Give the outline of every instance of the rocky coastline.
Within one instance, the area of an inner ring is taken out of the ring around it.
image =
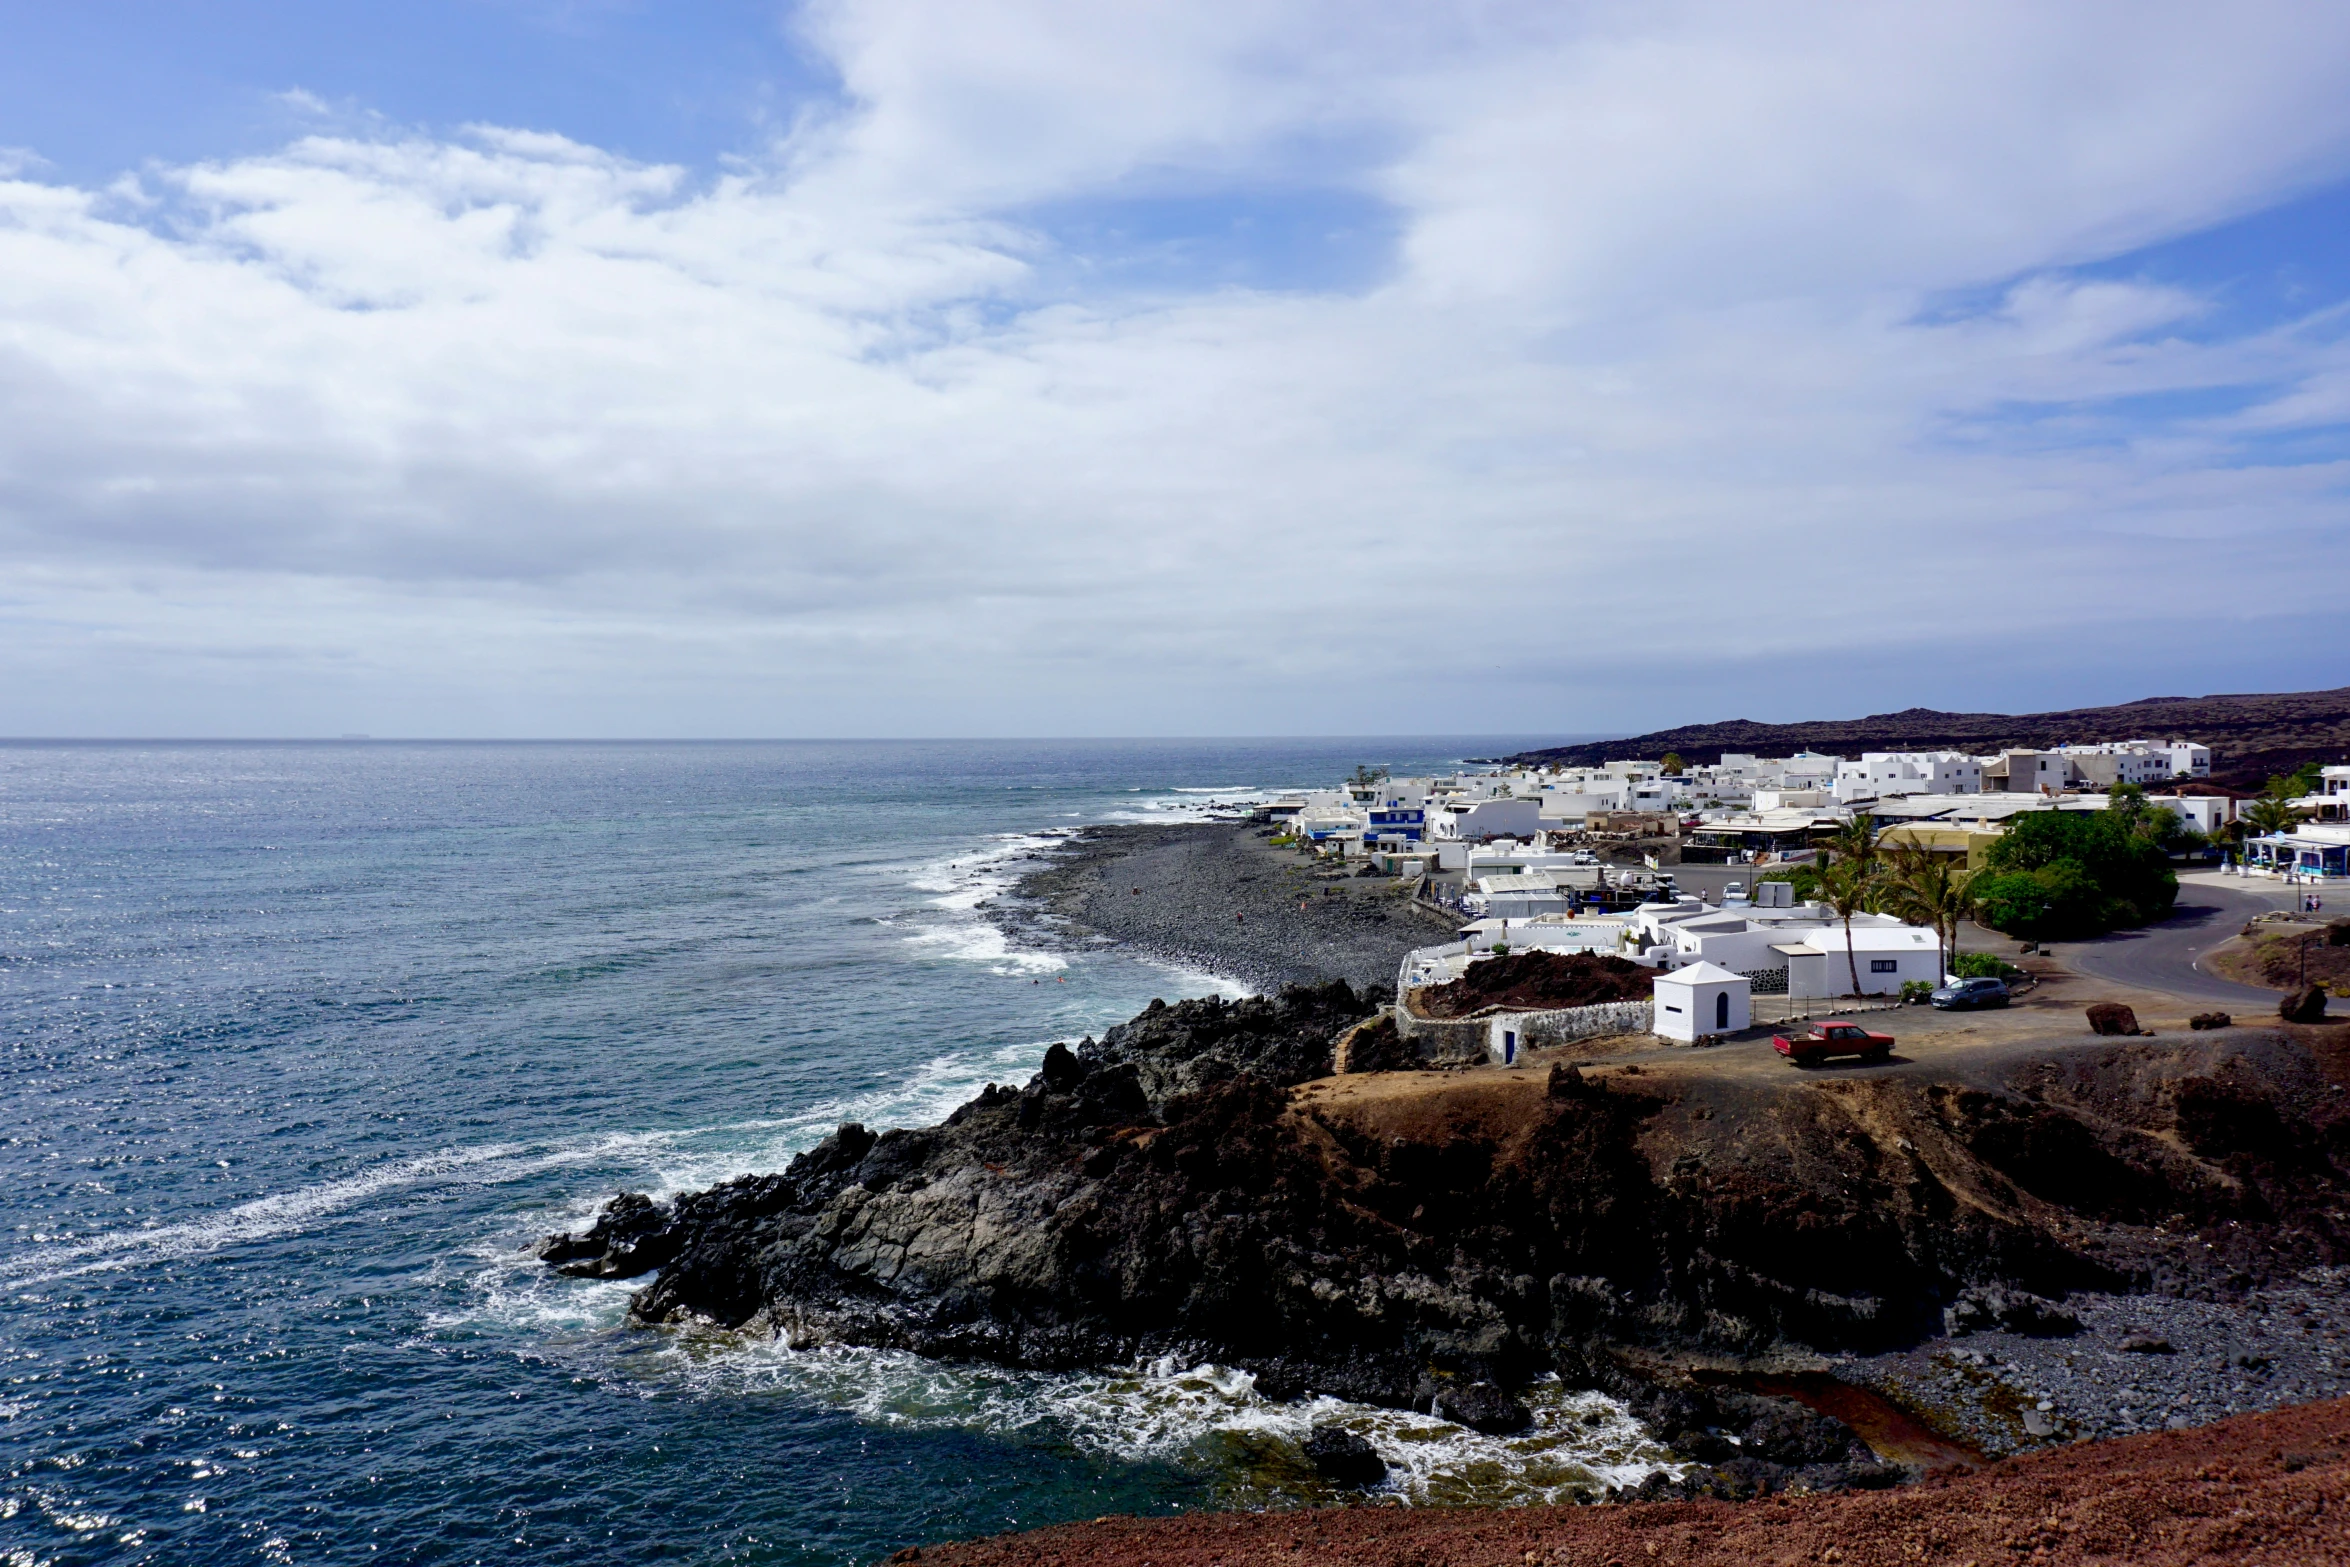
[[[1124,824],[1088,828],[1054,850],[989,911],[1014,937],[1040,944],[1091,939],[1111,942],[1176,966],[1225,978],[1267,994],[1289,984],[1314,986],[1342,980],[1363,995],[1389,987],[1406,952],[1447,939],[1454,923],[1417,905],[1391,879],[1350,875],[1270,845],[1270,826],[1216,820],[1204,823]]]
[[[2235,1027],[2153,1040],[2088,1036],[2074,1007],[1997,1020],[2008,1033],[1902,1067],[1794,1075],[1770,1057],[1587,1043],[1508,1069],[1344,1072],[1340,1045],[1375,1016],[1395,953],[1430,939],[1415,915],[1306,891],[1245,827],[1127,829],[1087,840],[1027,882],[1004,913],[1264,984],[1305,975],[1270,995],[1163,1003],[1077,1047],[1055,1046],[1029,1083],[991,1086],[936,1127],[875,1130],[847,1124],[785,1169],[662,1202],[622,1193],[584,1233],[547,1237],[540,1255],[567,1274],[651,1280],[633,1298],[631,1319],[1054,1371],[1167,1357],[1243,1368],[1274,1399],[1319,1395],[1428,1413],[1491,1434],[1524,1427],[1535,1386],[1599,1390],[1619,1400],[1681,1460],[1638,1491],[1649,1500],[1872,1488],[2072,1442],[2184,1427],[2350,1393],[2341,1287],[2350,1258],[2350,1028]],[[1320,1428],[1301,1455],[1333,1485],[1377,1488],[1381,1462],[1357,1436]],[[1180,895],[1158,878],[1205,862],[1224,878]]]
[[[2142,1402],[2159,1423],[2339,1389],[2337,1324],[2307,1270],[2343,1259],[2341,1061],[2286,1033],[2236,1029],[2169,1045],[2095,1040],[2054,1065],[2034,1053],[1991,1056],[1962,1071],[1752,1086],[1630,1059],[1542,1070],[1330,1076],[1333,1041],[1367,1014],[1362,998],[1339,982],[1265,998],[1164,1003],[1073,1051],[1057,1046],[1028,1085],[992,1087],[937,1127],[878,1132],[847,1125],[786,1169],[660,1203],[623,1195],[583,1234],[550,1237],[541,1255],[566,1272],[606,1279],[658,1273],[631,1307],[639,1324],[699,1323],[806,1344],[849,1343],[1051,1370],[1169,1355],[1245,1367],[1270,1397],[1325,1393],[1505,1432],[1527,1420],[1519,1392],[1546,1375],[1621,1397],[1688,1462],[1651,1493],[1724,1495],[1882,1483],[1901,1477],[1800,1391],[1805,1374],[1912,1395],[1946,1372],[2022,1447],[2089,1433],[2019,1346],[2058,1342],[2078,1387],[2118,1360],[2131,1386],[2154,1382],[2155,1359],[2058,1303],[2069,1295],[2120,1300],[2138,1333],[2200,1305],[2241,1320],[2248,1300],[2280,1314],[2277,1350]],[[1952,1326],[1975,1330],[1982,1345],[1903,1372],[1900,1362]],[[1985,1430],[1944,1425],[1945,1436],[1980,1452]]]
[[[1476,1509],[1360,1507],[1192,1514],[1160,1519],[1102,1518],[990,1539],[909,1547],[891,1560],[949,1567],[1222,1567],[1275,1560],[1301,1567],[1614,1567],[1659,1561],[1685,1567],[1749,1567],[1756,1563],[1827,1563],[1850,1567],[1907,1567],[1914,1563],[2129,1563],[2136,1567],[2192,1567],[2225,1562],[2323,1567],[2350,1559],[2350,1405],[2334,1401],[2232,1419],[2217,1427],[2062,1447],[1979,1470],[1946,1472],[1895,1490],[1776,1496],[1767,1502]]]

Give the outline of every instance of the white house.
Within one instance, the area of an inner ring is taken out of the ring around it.
[[[2304,797],[2296,803],[2315,812],[2316,820],[2323,822],[2339,822],[2350,820],[2350,766],[2330,766],[2321,769],[2320,786],[2314,795]]]
[[[2076,781],[2107,789],[2119,783],[2142,786],[2170,781],[2173,776],[2173,763],[2169,749],[2156,749],[2143,742],[2118,742],[2087,745],[2067,745],[2060,751],[2073,768]]]
[[[1923,981],[1939,986],[1944,980],[1935,933],[1924,928],[1897,924],[1865,926],[1856,921],[1850,933],[1851,958],[1847,959],[1845,930],[1839,922],[1804,931],[1801,940],[1777,945],[1774,950],[1786,959],[1789,996],[1825,998],[1851,994],[1855,964],[1862,994],[1895,994],[1908,981]]]
[[[2184,826],[2210,837],[2235,817],[2235,801],[2224,796],[2147,795],[2147,804],[2174,812]]]
[[[1952,751],[1931,753],[1871,753],[1839,763],[1831,792],[1838,803],[1849,804],[1895,795],[1972,793],[1982,789],[1982,762]]]
[[[1658,976],[1653,985],[1655,1032],[1662,1037],[1690,1044],[1703,1037],[1741,1030],[1751,1025],[1751,984],[1746,977],[1702,962]]]
[[[1466,840],[1494,836],[1532,837],[1542,829],[1542,806],[1537,798],[1502,798],[1459,803],[1428,811],[1429,834],[1438,839]]]
[[[1982,762],[1982,789],[1994,793],[2035,794],[2060,793],[2075,779],[2076,773],[2071,760],[2060,752],[2009,750]]]
[[[2209,778],[2212,758],[2211,748],[2203,745],[2184,742],[2169,742],[2155,747],[2169,753],[2172,777],[2184,776],[2195,779]]]
[[[1565,914],[1572,908],[1572,897],[1551,872],[1531,871],[1516,874],[1481,877],[1474,882],[1474,890],[1462,896],[1463,907],[1489,917],[1522,919],[1541,914]]]

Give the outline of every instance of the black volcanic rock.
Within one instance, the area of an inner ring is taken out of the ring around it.
[[[1968,1288],[1945,1312],[1946,1332],[1955,1337],[1979,1331],[2003,1330],[2029,1337],[2068,1337],[2082,1330],[2079,1320],[2056,1305],[2031,1292],[1994,1286]]]
[[[1505,1435],[1526,1429],[1533,1417],[1524,1404],[1490,1381],[1478,1380],[1443,1384],[1430,1396],[1430,1413],[1486,1434]]]
[[[1303,1447],[1305,1456],[1325,1478],[1336,1484],[1364,1488],[1376,1486],[1386,1478],[1388,1467],[1372,1445],[1360,1435],[1334,1424],[1325,1424],[1314,1427]]]
[[[1943,1073],[1799,1083],[1605,1067],[1331,1079],[1332,1040],[1364,1018],[1361,998],[1337,984],[1261,999],[1163,1004],[1051,1061],[1025,1087],[991,1086],[935,1127],[879,1133],[848,1124],[781,1173],[746,1178],[662,1204],[625,1194],[585,1233],[545,1244],[550,1264],[602,1278],[657,1273],[631,1305],[639,1324],[702,1321],[806,1343],[842,1342],[1049,1370],[1168,1355],[1246,1367],[1269,1398],[1318,1393],[1434,1412],[1490,1432],[1524,1426],[1519,1390],[1541,1373],[1616,1393],[1690,1450],[1756,1427],[1703,1483],[1729,1489],[1859,1481],[1848,1432],[1745,1394],[1648,1393],[1623,1366],[1677,1356],[1900,1347],[1951,1328],[2049,1335],[2079,1327],[2058,1301],[2072,1290],[2221,1290],[2350,1256],[2350,1119],[2311,1047],[2259,1030],[2092,1042],[1953,1060]]]

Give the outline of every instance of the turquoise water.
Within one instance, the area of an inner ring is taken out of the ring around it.
[[[929,1123],[990,1081],[1024,1081],[1050,1042],[1099,1031],[1159,997],[1220,986],[1097,947],[1020,950],[973,907],[1016,875],[1018,856],[1087,821],[1180,817],[1242,788],[1330,781],[1361,761],[1419,768],[1520,743],[1490,738],[1423,741],[678,745],[0,745],[0,1158],[8,1192],[0,1254],[0,1562],[869,1561],[899,1546],[1115,1512],[1282,1500],[1306,1492],[1290,1451],[1310,1412],[1269,1406],[1226,1372],[1151,1366],[1054,1379],[626,1329],[626,1286],[552,1279],[520,1250],[625,1187],[664,1193],[779,1165],[842,1121]],[[1435,1431],[1388,1433],[1422,1454],[1430,1496],[1524,1472],[1523,1455],[1466,1453]]]

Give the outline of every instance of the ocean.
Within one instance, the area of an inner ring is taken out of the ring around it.
[[[929,1124],[990,1082],[1024,1082],[1051,1042],[1101,1032],[1151,1000],[1238,989],[1083,941],[1019,946],[980,908],[1059,835],[1099,821],[1179,819],[1277,787],[1329,783],[1363,762],[1421,771],[1538,740],[1482,737],[1359,741],[578,744],[20,743],[0,745],[0,1158],[7,1194],[0,1258],[0,1563],[872,1561],[901,1546],[1120,1512],[1286,1504],[1318,1495],[1295,1447],[1314,1419],[1342,1418],[1375,1435],[1410,1501],[1524,1500],[1647,1472],[1660,1455],[1618,1410],[1591,1395],[1538,1394],[1539,1430],[1503,1443],[1389,1411],[1271,1404],[1230,1368],[1146,1364],[1056,1378],[625,1326],[628,1285],[554,1278],[525,1249],[625,1188],[663,1195],[783,1164],[842,1122]]]

